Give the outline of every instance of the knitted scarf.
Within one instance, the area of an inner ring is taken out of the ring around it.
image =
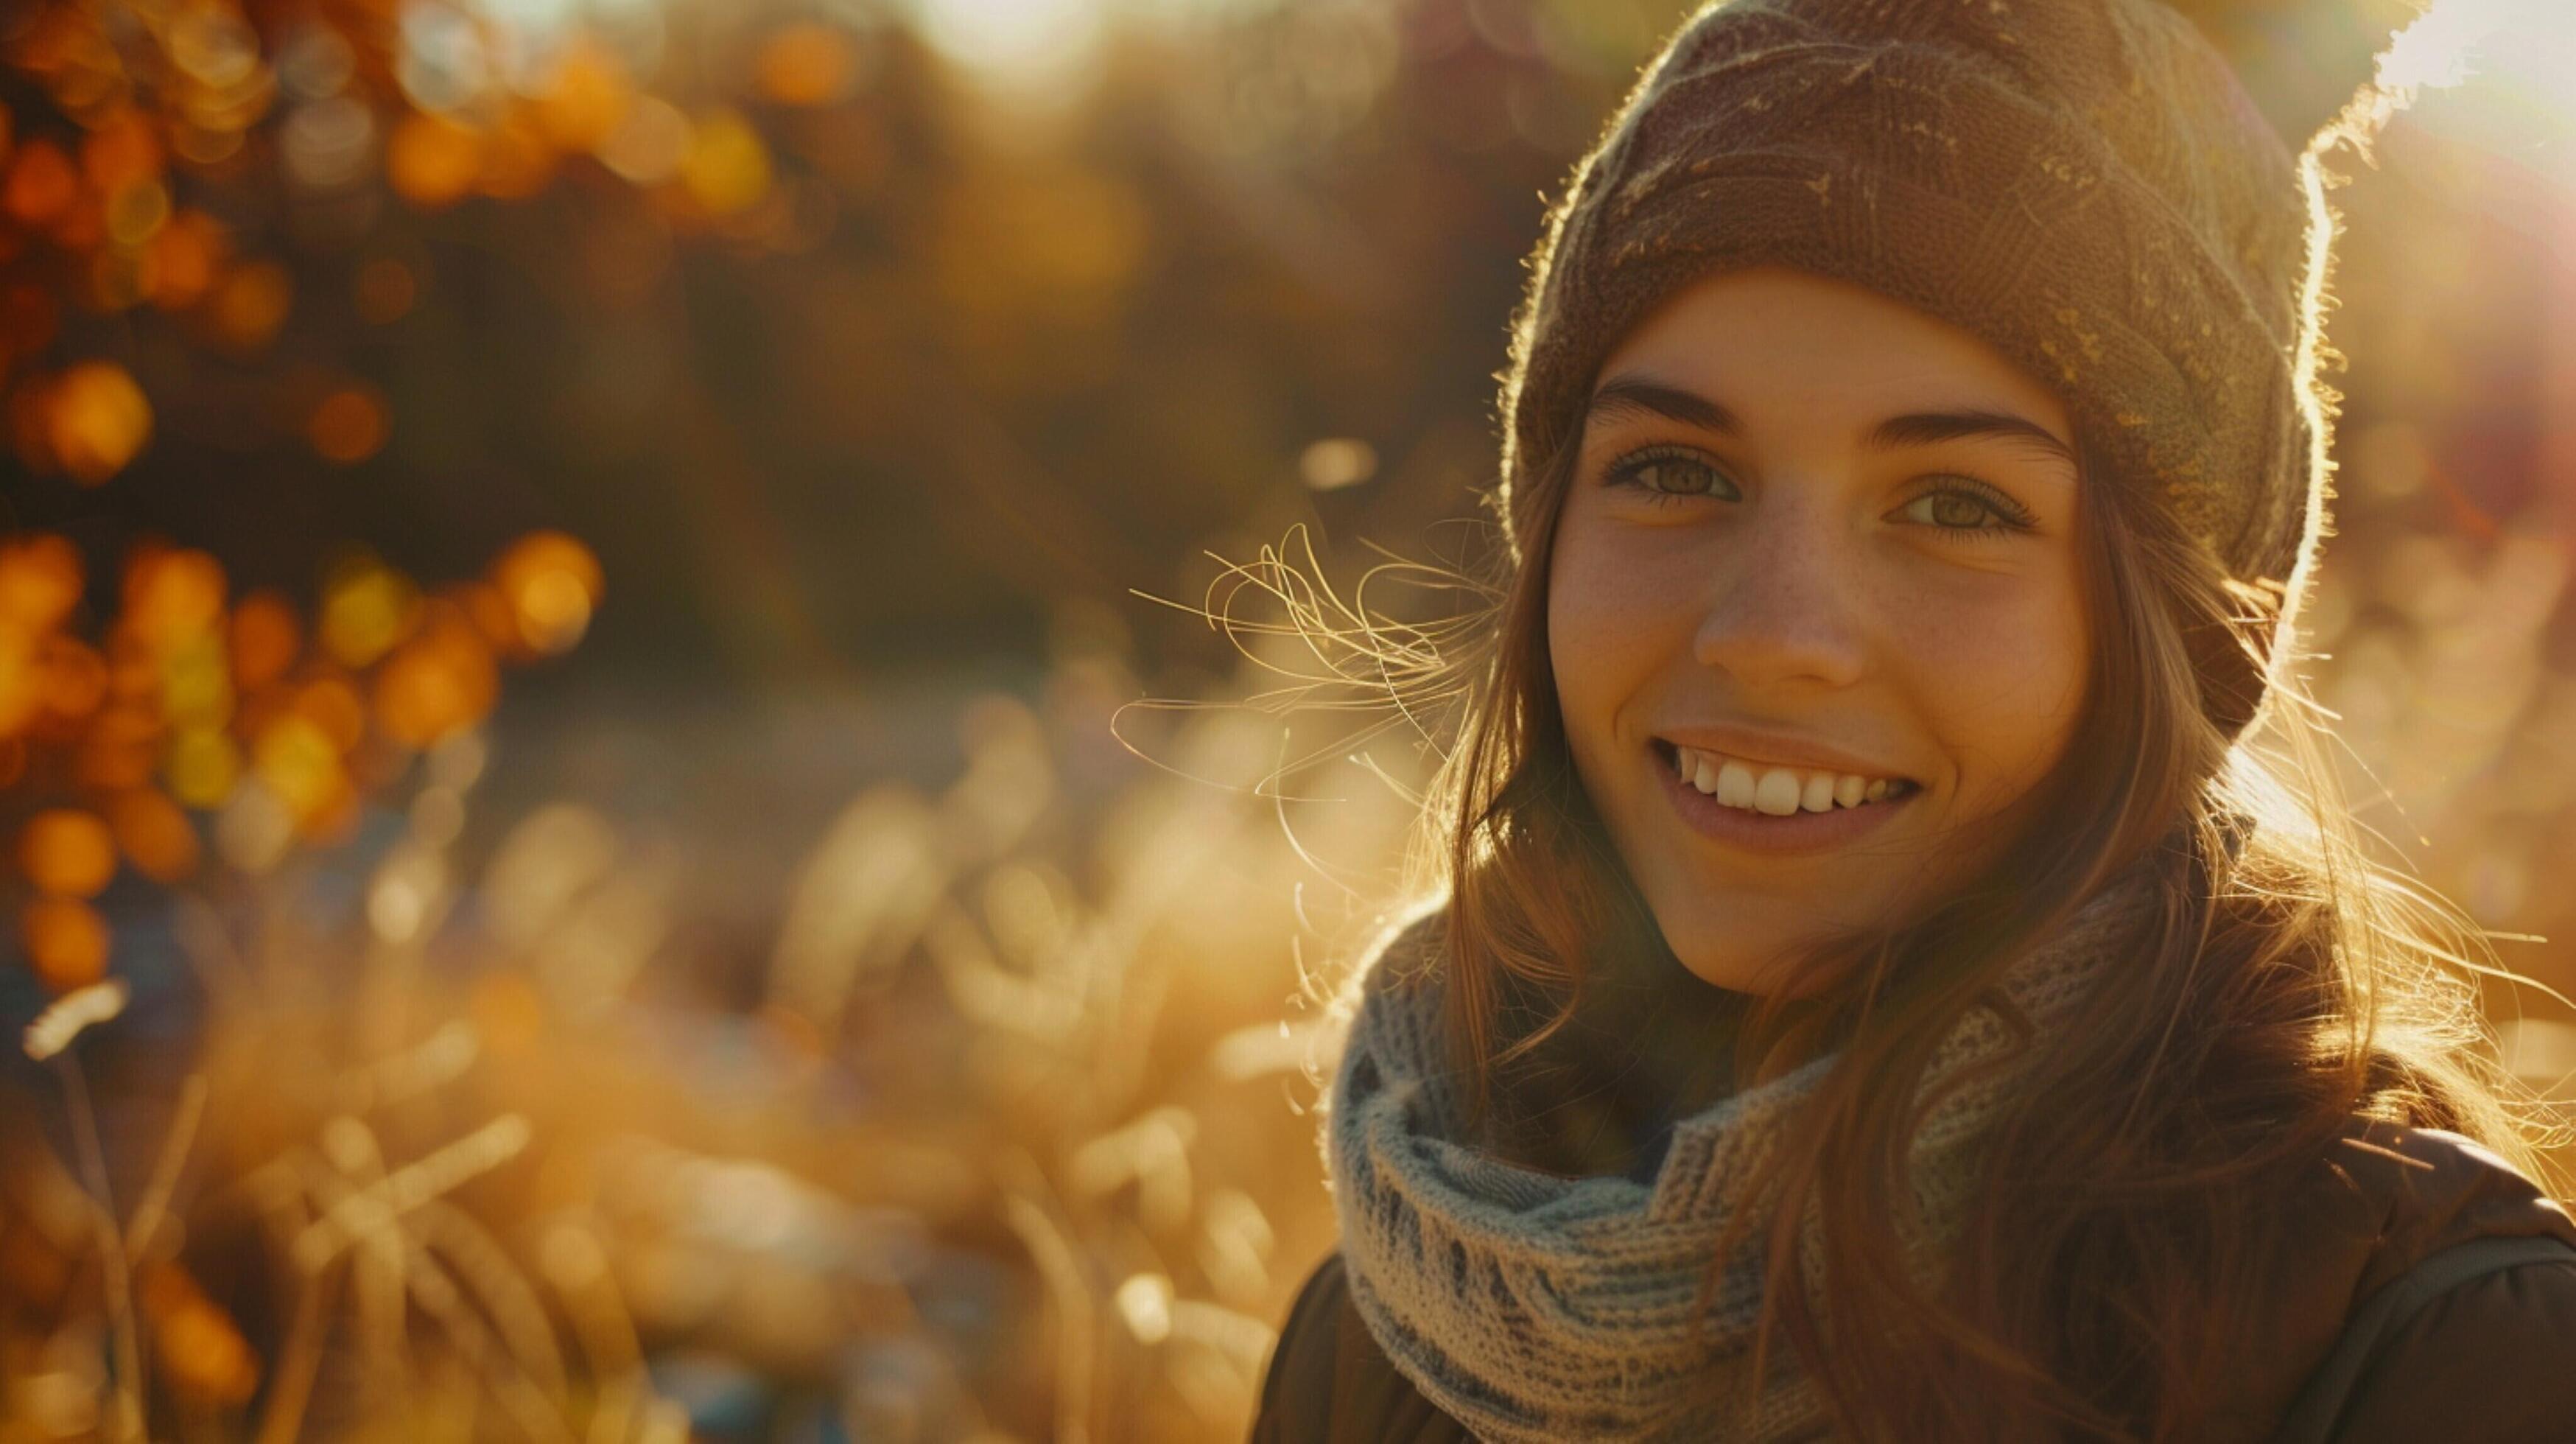
[[[1693,1311],[1723,1230],[1743,1206],[1746,1176],[1774,1150],[1784,1124],[1837,1060],[1831,1053],[1680,1120],[1651,1182],[1618,1176],[1563,1177],[1515,1165],[1469,1141],[1462,1088],[1447,1066],[1438,958],[1445,911],[1398,932],[1370,966],[1331,1100],[1325,1136],[1352,1298],[1373,1339],[1426,1399],[1490,1442],[1731,1438],[1766,1442],[1819,1436],[1827,1422],[1822,1397],[1783,1343],[1769,1353],[1762,1397],[1750,1401],[1753,1329],[1762,1299],[1764,1228],[1755,1224],[1728,1260],[1703,1326]],[[1927,1115],[1908,1152],[1920,1226],[1904,1233],[1928,1285],[1975,1180],[1979,1138],[2011,1096],[2013,1068],[1951,1093]],[[2148,917],[2153,892],[2134,877],[2103,891],[2005,976],[2004,990],[2043,1032],[2080,1002],[2102,967],[2128,952]],[[2010,1050],[2012,1034],[1997,1009],[1972,1007],[1939,1046],[1925,1084]],[[1712,1384],[1747,1407],[1735,1433],[1719,1435],[1689,1408]],[[1814,1276],[1816,1237],[1811,1213],[1803,1266]]]

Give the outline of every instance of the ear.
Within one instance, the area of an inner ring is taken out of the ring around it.
[[[2422,14],[2431,0],[2166,0],[2174,9],[2189,17],[2234,65],[2248,92],[2290,148],[2297,152],[2340,113],[2360,89],[2375,78],[2377,61],[2395,36]]]

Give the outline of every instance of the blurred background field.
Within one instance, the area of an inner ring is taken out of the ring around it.
[[[1348,619],[1434,617],[1469,599],[1360,575],[1383,556],[1473,560],[1505,329],[1543,206],[1682,5],[1644,0],[33,0],[0,10],[0,909],[0,1181],[0,1438],[1209,1439],[1241,1437],[1273,1322],[1333,1233],[1307,1109],[1338,972],[1395,905],[1408,802],[1438,740],[1352,703],[1349,664],[1258,633],[1294,606]],[[2506,965],[2563,992],[2576,978],[2576,609],[2568,595],[2576,513],[2576,47],[2548,4],[2446,0],[2393,62],[2426,91],[2341,186],[2342,497],[2313,628],[2362,818],[2493,929]],[[2576,1068],[2576,1020],[2539,989],[2489,989],[2508,1062],[2540,1087]],[[2335,4],[2230,7],[2251,76],[2295,68],[2342,21]],[[1339,600],[1286,585],[1309,544]]]

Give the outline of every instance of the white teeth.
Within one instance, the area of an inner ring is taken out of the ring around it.
[[[1755,809],[1770,815],[1783,816],[1796,812],[1799,808],[1802,789],[1800,780],[1796,773],[1784,768],[1774,768],[1764,771],[1757,784],[1754,800]]]
[[[1819,813],[1884,801],[1893,789],[1893,780],[1827,772],[1809,772],[1783,767],[1760,768],[1707,750],[1675,747],[1675,772],[1684,783],[1730,807],[1759,811],[1771,816],[1788,816],[1802,811]]]

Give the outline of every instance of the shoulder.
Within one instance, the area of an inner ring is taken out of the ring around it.
[[[1348,1277],[1339,1253],[1328,1256],[1307,1279],[1291,1308],[1272,1353],[1251,1433],[1252,1444],[1298,1444],[1302,1441],[1367,1439],[1427,1444],[1465,1444],[1472,1439],[1464,1427],[1426,1401],[1375,1345],[1350,1298]]]
[[[2328,1153],[2327,1172],[2371,1229],[2370,1246],[2356,1284],[2356,1293],[2369,1294],[2443,1249],[2482,1238],[2554,1235],[2576,1245],[2576,1226],[2563,1206],[2492,1150],[2458,1133],[2355,1118]]]
[[[2437,1437],[2487,1444],[2576,1439],[2576,1373],[2567,1340],[2576,1336],[2576,1226],[2562,1206],[2491,1150],[2457,1133],[2358,1120],[2333,1144],[2293,1226],[2302,1237],[2312,1272],[2303,1280],[2318,1364],[2306,1375],[2300,1402],[2309,1416],[2333,1420],[2331,1430],[2308,1435],[2353,1444]]]
[[[2576,1245],[2559,1245],[2426,1294],[2368,1355],[2332,1437],[2336,1444],[2384,1444],[2438,1438],[2473,1444],[2547,1444],[2576,1438],[2576,1307]],[[2410,1274],[2390,1285],[2393,1291],[2412,1293],[2404,1287]],[[2439,1255],[2417,1271],[2428,1271],[2438,1263]]]

